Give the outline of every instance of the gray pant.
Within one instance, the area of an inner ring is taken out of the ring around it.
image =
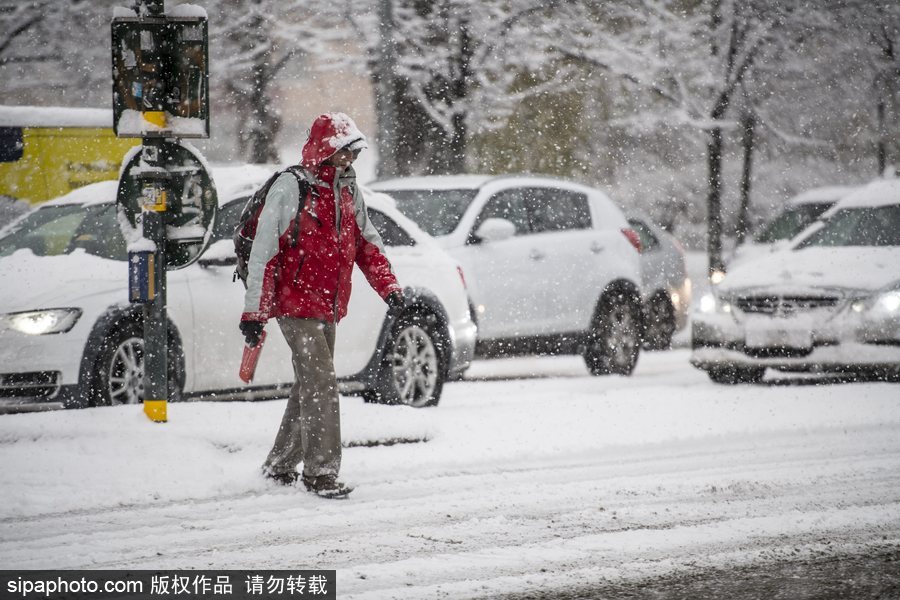
[[[338,475],[341,461],[341,441],[339,399],[333,362],[335,338],[335,324],[312,319],[280,317],[278,323],[291,350],[295,379],[275,442],[263,467],[266,472],[275,475],[292,472],[303,461],[306,476]]]

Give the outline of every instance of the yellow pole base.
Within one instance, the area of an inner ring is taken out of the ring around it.
[[[163,128],[166,126],[166,113],[163,111],[148,111],[143,113],[144,120],[158,127]]]
[[[162,423],[167,422],[167,400],[144,400],[143,405],[145,414],[153,421]]]

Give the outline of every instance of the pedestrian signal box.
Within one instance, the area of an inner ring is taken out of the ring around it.
[[[206,16],[173,15],[141,16],[116,15],[112,22],[112,59],[114,130],[118,137],[209,138],[208,68],[208,25]]]

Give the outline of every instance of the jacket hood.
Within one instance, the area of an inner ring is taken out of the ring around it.
[[[300,165],[308,169],[314,169],[343,147],[352,144],[355,151],[367,148],[366,138],[347,114],[339,113],[325,113],[316,118],[311,128],[309,137],[303,147]]]

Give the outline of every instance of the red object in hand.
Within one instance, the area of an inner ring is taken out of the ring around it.
[[[240,366],[239,375],[240,379],[246,383],[250,383],[253,380],[260,354],[266,338],[266,332],[262,331],[259,341],[256,345],[252,347],[246,344],[244,345],[243,354]]]

